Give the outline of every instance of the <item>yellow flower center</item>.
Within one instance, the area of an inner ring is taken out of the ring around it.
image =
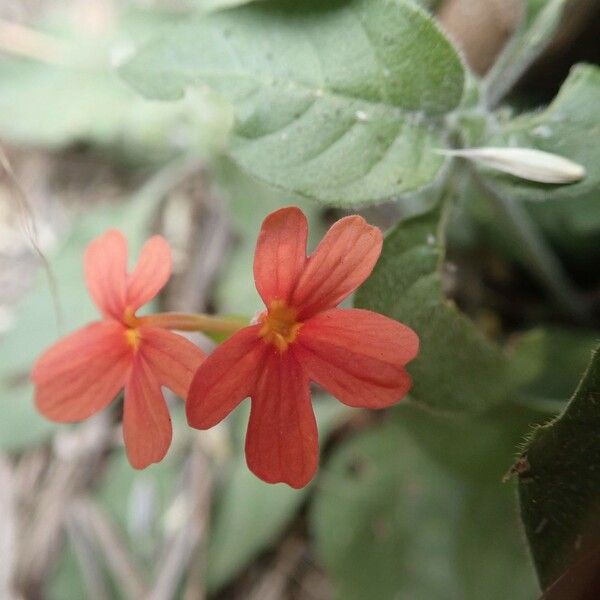
[[[268,310],[259,317],[259,322],[262,326],[259,333],[265,342],[273,344],[280,352],[285,351],[291,343],[295,340],[302,325],[303,324],[297,321],[297,310],[287,305],[282,300],[275,300],[269,304]]]
[[[134,328],[127,328],[125,331],[125,337],[128,344],[135,350],[139,347],[141,340],[141,336],[138,329]]]

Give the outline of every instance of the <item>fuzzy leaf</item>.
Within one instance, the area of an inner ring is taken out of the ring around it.
[[[359,435],[337,448],[323,474],[310,515],[318,553],[337,587],[337,597],[348,600],[409,598],[433,600],[505,600],[528,600],[536,596],[534,577],[518,535],[511,491],[498,481],[475,485],[455,477],[419,448],[417,437],[409,437],[402,423],[403,410],[398,410],[397,418],[372,431]],[[489,539],[494,539],[494,549],[481,553],[481,546]],[[481,462],[493,455],[486,453]],[[453,448],[462,451],[460,443]],[[432,430],[441,432],[434,424]]]
[[[415,400],[431,407],[451,411],[458,410],[481,411],[505,399],[508,384],[506,359],[499,348],[486,339],[473,323],[444,297],[439,268],[443,255],[442,228],[438,211],[401,222],[386,237],[381,257],[371,276],[358,292],[355,299],[355,306],[376,311],[408,324],[418,333],[421,343],[419,356],[407,367],[415,382],[411,393]]]
[[[519,476],[519,489],[522,517],[540,580],[545,589],[581,559],[586,557],[594,561],[596,575],[600,566],[600,438],[598,433],[600,424],[600,353],[596,349],[589,367],[564,412],[551,422],[534,430],[523,454],[513,469]],[[594,569],[590,569],[587,576],[593,576]]]
[[[166,24],[183,18],[171,13],[129,8],[112,12],[101,32],[77,21],[69,12],[59,11],[54,16],[55,23],[43,18],[35,26],[51,31],[52,39],[68,48],[68,60],[54,64],[0,55],[0,137],[12,143],[56,148],[79,142],[89,142],[101,146],[110,146],[113,152],[144,160],[161,160],[174,154],[184,147],[192,147],[201,152],[208,152],[223,146],[230,124],[230,115],[224,102],[213,95],[196,92],[179,102],[168,104],[149,101],[134,93],[116,74],[111,64],[115,55],[127,46],[156,35],[165,28]]]
[[[445,146],[440,117],[459,106],[463,93],[464,70],[456,51],[423,9],[402,0],[337,0],[325,3],[318,0],[270,0],[195,19],[175,28],[170,34],[144,48],[121,70],[124,77],[146,96],[168,100],[180,98],[187,88],[207,84],[220,92],[234,105],[236,120],[230,151],[234,159],[251,173],[281,188],[329,202],[347,205],[377,200],[424,186],[433,179],[445,160],[431,150]]]
[[[560,25],[567,0],[526,0],[524,4],[524,17],[520,26],[506,46],[486,77],[486,94],[489,105],[494,106],[507,94],[520,77],[548,46]]]

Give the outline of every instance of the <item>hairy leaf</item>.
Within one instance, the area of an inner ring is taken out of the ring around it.
[[[528,600],[536,596],[533,572],[527,563],[524,545],[519,542],[511,488],[502,489],[501,481],[475,485],[454,476],[420,449],[417,439],[408,436],[402,424],[402,411],[398,411],[398,418],[350,440],[336,450],[321,479],[310,517],[319,555],[336,585],[337,597],[350,600],[408,598],[435,600],[502,600],[508,597],[514,600]],[[494,549],[481,552],[482,544],[494,539]],[[440,429],[432,424],[432,429],[440,433]]]
[[[431,150],[445,145],[441,117],[458,106],[463,93],[464,69],[455,50],[424,10],[402,0],[337,0],[325,3],[315,0],[270,0],[195,19],[173,29],[170,35],[146,46],[122,70],[123,76],[147,97],[173,100],[182,97],[186,88],[206,84],[220,91],[234,105],[236,120],[230,155],[248,171],[279,187],[326,201],[345,205],[377,200],[422,187],[432,180],[444,161]]]
[[[355,299],[355,306],[380,312],[411,326],[419,335],[421,343],[419,356],[407,367],[415,382],[411,393],[415,400],[431,407],[450,411],[457,410],[480,411],[500,402],[506,397],[508,383],[506,359],[499,348],[486,339],[470,320],[445,298],[442,286],[440,263],[443,257],[443,227],[438,211],[401,222],[386,237],[381,257],[371,276],[358,292]]]
[[[560,24],[567,0],[528,0],[524,3],[524,17],[520,26],[502,52],[486,78],[486,93],[488,104],[494,106],[507,94],[520,77],[548,46],[557,30]]]
[[[522,517],[540,580],[546,588],[581,558],[593,558],[597,571],[600,566],[600,435],[600,353],[596,349],[589,367],[564,412],[553,421],[534,430],[522,456],[513,469],[518,475]]]

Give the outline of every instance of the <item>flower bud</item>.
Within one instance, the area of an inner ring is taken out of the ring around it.
[[[581,180],[586,174],[585,167],[558,155],[530,148],[492,147],[475,148],[451,150],[436,150],[440,155],[455,156],[472,160],[485,166],[528,180],[542,183],[559,184],[573,183]]]

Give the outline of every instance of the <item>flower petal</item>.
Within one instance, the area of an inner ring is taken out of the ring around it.
[[[127,243],[125,238],[119,230],[111,229],[91,242],[87,247],[84,260],[84,267],[86,283],[91,296],[95,303],[104,315],[112,317],[118,320],[122,320],[126,305],[127,261]]]
[[[293,351],[310,378],[346,404],[354,407],[381,408],[395,404],[407,393],[411,386],[411,379],[402,366],[415,357],[418,351],[419,339],[410,328],[396,321],[369,311],[357,309],[334,309],[319,314],[305,322],[293,347]]]
[[[137,265],[127,280],[127,306],[134,311],[154,298],[167,282],[171,274],[172,266],[171,250],[169,244],[162,236],[156,235],[147,240],[141,250]]]
[[[140,327],[139,331],[141,342],[139,350],[150,367],[155,377],[160,384],[166,386],[183,399],[187,397],[191,382],[196,371],[205,357],[204,352],[183,336],[161,329],[153,327]]]
[[[317,469],[319,452],[317,426],[310,399],[309,388],[309,380],[290,352],[281,353],[273,351],[268,353],[262,373],[252,397],[252,405],[245,446],[247,463],[251,471],[260,478],[269,483],[283,482],[295,488],[302,488],[312,479]]]
[[[116,396],[125,383],[127,372],[132,362],[132,351],[126,342],[123,326],[113,321],[90,324],[59,341],[45,352],[36,362],[32,371],[32,378],[36,388],[35,399],[38,410],[47,418],[59,422],[71,422],[83,420],[106,407]]]
[[[193,427],[199,429],[208,429],[221,421],[245,398],[250,395],[258,375],[262,368],[262,361],[268,347],[259,336],[259,325],[254,325],[240,330],[216,349],[199,367],[191,384],[186,405],[188,423]]]
[[[257,243],[254,264],[254,276],[257,289],[266,305],[276,299],[287,301],[303,270],[306,262],[306,249],[308,230],[307,220],[301,210],[295,207],[287,207],[276,211],[267,216],[263,222]]]
[[[125,392],[123,423],[123,433],[127,455],[132,466],[137,469],[142,469],[163,459],[172,440],[172,427],[169,412],[158,381],[143,356],[138,352],[135,357],[133,366],[126,385]]]
[[[300,309],[299,319],[304,319],[322,310],[334,307],[365,281],[371,272],[381,252],[383,237],[379,229],[368,224],[362,217],[355,215],[338,220],[329,230],[310,257],[293,293],[290,304]]]

